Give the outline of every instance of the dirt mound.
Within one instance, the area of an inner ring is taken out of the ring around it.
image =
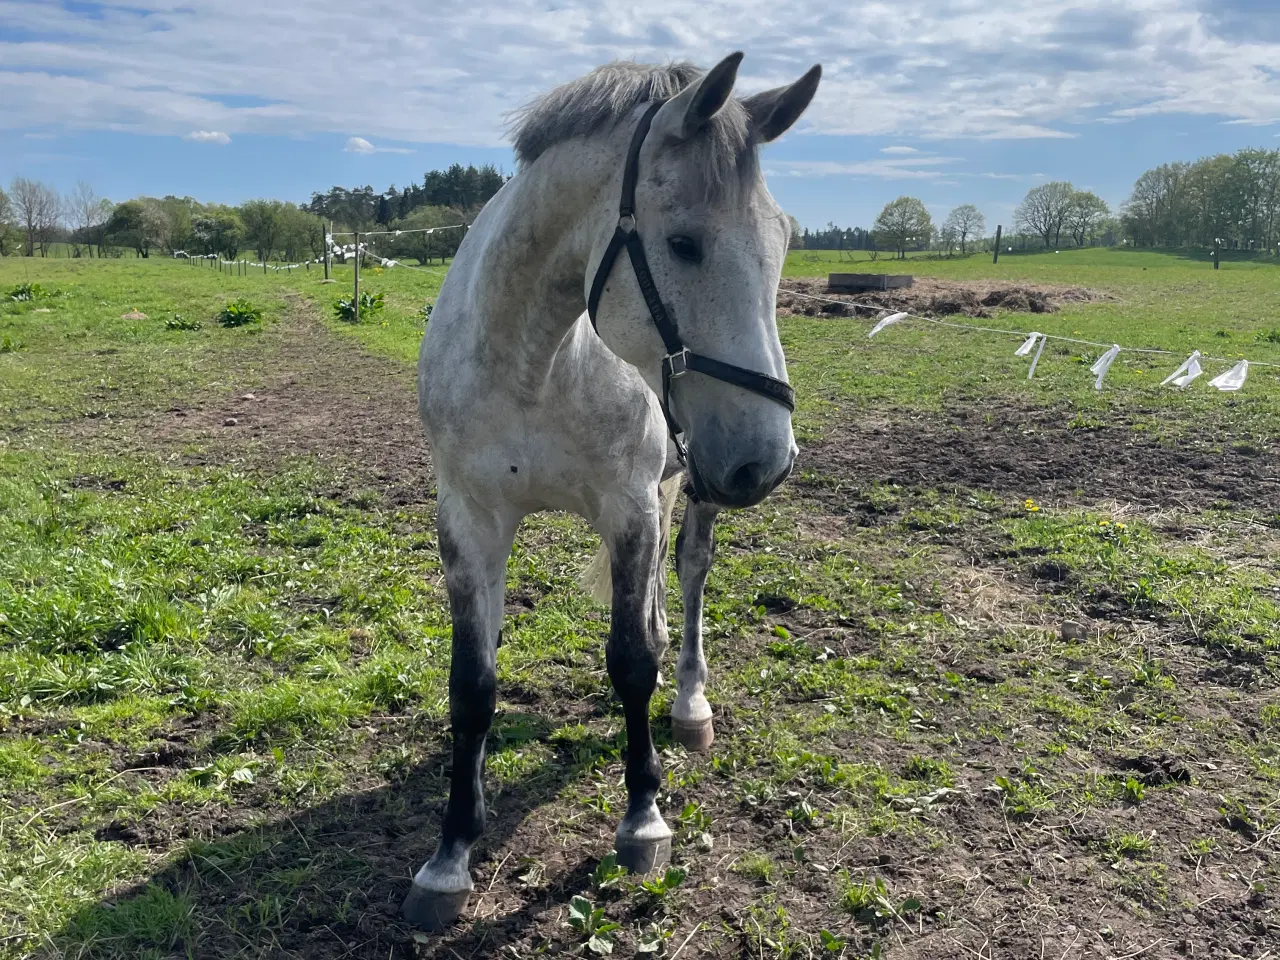
[[[787,278],[782,281],[777,298],[777,310],[784,314],[815,316],[873,315],[883,311],[902,311],[928,316],[961,315],[978,318],[990,317],[998,309],[1028,313],[1055,313],[1062,304],[1116,299],[1107,293],[1078,287],[1058,287],[1042,285],[997,285],[982,281],[953,281],[934,278],[916,278],[912,287],[881,291],[869,291],[854,295],[829,292],[826,281],[821,278]]]

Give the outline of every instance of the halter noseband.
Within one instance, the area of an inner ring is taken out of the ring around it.
[[[666,101],[660,100],[652,103],[643,116],[632,137],[625,166],[618,224],[594,276],[588,299],[588,311],[593,327],[597,330],[597,309],[604,287],[621,250],[625,246],[649,311],[666,350],[662,365],[662,409],[681,464],[686,462],[685,448],[679,437],[682,431],[672,415],[669,404],[671,381],[689,371],[694,371],[764,396],[794,412],[794,391],[786,382],[767,375],[692,352],[681,341],[676,324],[665,308],[650,271],[635,219],[635,194],[640,150],[656,113]]]

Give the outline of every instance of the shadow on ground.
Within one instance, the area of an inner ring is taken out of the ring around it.
[[[547,761],[517,782],[495,790],[492,773],[488,778],[489,826],[474,852],[472,873],[476,886],[462,922],[443,935],[428,937],[401,920],[399,908],[414,872],[435,848],[448,787],[448,754],[443,750],[390,785],[364,792],[344,794],[312,809],[287,812],[263,825],[230,831],[220,839],[187,843],[174,862],[145,881],[76,913],[56,936],[46,956],[92,958],[229,957],[386,958],[493,956],[505,945],[530,941],[539,916],[585,890],[600,856],[609,851],[609,838],[602,837],[599,851],[564,850],[560,861],[528,864],[515,849],[503,852],[523,822],[599,759],[618,755],[617,744],[598,739],[555,746]],[[488,892],[499,873],[510,878],[503,886],[522,888],[522,899],[507,905]]]

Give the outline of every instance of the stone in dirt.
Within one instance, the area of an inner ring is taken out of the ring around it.
[[[223,420],[223,426],[232,427],[238,425],[238,420],[233,417],[229,417]]]

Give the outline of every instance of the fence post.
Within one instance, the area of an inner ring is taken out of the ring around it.
[[[993,264],[997,264],[1000,250],[1002,231],[1002,225],[998,224],[995,239],[993,258]]]
[[[358,231],[354,233],[355,249],[354,280],[354,295],[353,299],[354,321],[358,326],[359,320],[359,292],[360,275],[359,277],[361,255],[360,246],[360,235]]]
[[[328,225],[328,229],[325,235],[326,239],[323,245],[324,249],[323,257],[324,259],[324,268],[325,280],[330,279],[330,249],[327,237],[332,236],[333,224],[331,220]]]

